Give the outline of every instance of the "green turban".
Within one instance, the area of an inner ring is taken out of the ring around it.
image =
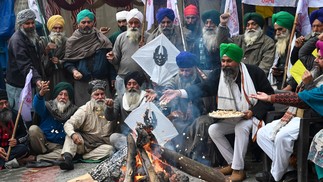
[[[253,12],[251,13],[246,13],[244,16],[244,25],[246,26],[249,20],[254,20],[262,29],[265,21],[262,15],[258,13]]]
[[[294,21],[294,16],[289,13],[284,11],[281,11],[277,13],[272,15],[272,23],[274,26],[275,22],[276,24],[290,30],[292,29]]]
[[[243,56],[243,52],[242,48],[241,48],[237,45],[233,43],[227,43],[229,44],[223,43],[221,44],[220,45],[220,56],[221,58],[225,55],[232,59],[234,61],[238,63],[240,63]]]
[[[71,84],[66,82],[59,82],[54,88],[52,98],[55,99],[61,91],[66,90],[68,92],[69,100],[72,101],[74,96],[74,90]]]
[[[212,22],[216,25],[218,25],[220,22],[220,13],[215,10],[209,10],[211,11],[207,11],[203,13],[201,17],[203,22],[204,23],[205,23],[207,19],[211,19]]]
[[[85,17],[87,17],[92,21],[94,21],[94,13],[93,13],[87,9],[85,9],[81,11],[77,14],[77,21],[78,25]]]

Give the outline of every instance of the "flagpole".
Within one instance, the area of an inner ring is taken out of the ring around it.
[[[282,89],[285,85],[285,83],[287,78],[287,74],[289,62],[291,50],[291,46],[293,39],[293,38],[295,34],[296,26],[297,24],[298,14],[296,14],[295,17],[293,26],[290,37],[289,41],[288,50],[286,57],[284,71],[283,79],[282,84]]]
[[[242,18],[242,32],[243,34],[245,30],[245,26],[243,22],[244,12],[244,4],[245,3],[241,2],[241,12],[242,16],[241,14]]]
[[[17,117],[16,118],[14,128],[13,130],[11,139],[14,139],[15,137],[17,128],[21,113],[23,104],[25,99],[24,98],[20,104]],[[9,146],[6,158],[5,160],[8,161],[9,159],[9,158],[11,151],[11,146]]]
[[[142,45],[140,46],[144,45],[145,40],[144,42],[145,37],[144,36],[145,32],[146,18],[147,4],[147,0],[145,0],[144,9],[144,15],[143,19],[142,28],[140,44],[138,45]]]
[[[183,29],[181,21],[181,18],[179,12],[178,5],[178,1],[176,0],[175,5],[176,3],[176,7],[174,8],[176,8],[176,12],[178,16],[178,20],[180,28],[182,41],[183,45],[183,48],[185,52],[187,50],[186,46],[186,42],[185,41]]]

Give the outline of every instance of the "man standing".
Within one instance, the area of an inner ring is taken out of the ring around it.
[[[118,27],[118,30],[112,34],[109,38],[110,42],[111,40],[112,45],[114,45],[117,38],[120,34],[126,31],[127,31],[127,22],[126,18],[128,13],[128,11],[124,10],[123,11],[117,12],[116,15],[116,19]]]
[[[219,41],[218,45],[223,42],[225,43],[229,42],[233,42],[238,45],[243,49],[244,56],[242,60],[243,63],[255,65],[262,69],[267,75],[270,69],[273,64],[275,52],[275,45],[273,40],[265,34],[265,33],[262,29],[265,22],[264,18],[259,14],[254,12],[252,13],[246,13],[244,16],[244,26],[246,27],[245,32],[243,35],[234,36],[230,38],[229,28],[227,27],[227,23],[230,15],[227,13],[220,15],[220,24],[218,28],[217,39]]]
[[[66,71],[63,67],[63,60],[65,53],[65,47],[67,38],[64,31],[65,22],[62,16],[60,15],[53,15],[48,19],[47,23],[47,27],[50,32],[50,35],[48,36],[48,40],[44,40],[43,41],[46,46],[45,51],[47,54],[47,56],[44,63],[45,71],[47,77],[50,82],[50,89],[53,89],[55,85],[62,81],[67,81],[68,76]],[[44,37],[40,37],[42,38],[44,39]]]
[[[78,107],[84,104],[89,100],[90,96],[87,92],[84,92],[88,86],[88,82],[95,79],[102,79],[108,82],[108,89],[114,79],[115,81],[115,71],[113,67],[106,59],[106,53],[112,49],[112,45],[106,36],[105,36],[94,27],[94,14],[88,10],[84,9],[77,14],[78,29],[74,31],[71,37],[69,37],[66,43],[66,47],[64,61],[64,67],[73,75],[74,81],[74,89],[75,103]],[[110,94],[110,90],[106,89],[106,94]]]
[[[157,11],[156,16],[156,17],[158,24],[158,28],[153,31],[149,37],[148,36],[147,42],[151,41],[158,36],[163,33],[178,50],[183,51],[184,47],[182,39],[180,27],[174,25],[175,14],[173,10],[168,8],[161,8]],[[184,33],[184,37],[185,41],[190,32],[186,32],[188,34]]]
[[[141,32],[142,27],[143,15],[139,10],[135,8],[130,11],[127,15],[127,23],[128,28],[126,32],[124,32],[118,36],[114,46],[113,50],[106,55],[106,57],[115,67],[117,71],[118,76],[116,78],[116,83],[115,87],[118,95],[122,96],[125,91],[124,78],[126,74],[137,71],[142,74],[144,74],[143,69],[130,57],[142,46],[140,42],[142,37]],[[145,43],[149,34],[145,32],[144,39],[144,43]]]
[[[202,15],[202,20],[204,24],[202,37],[199,38],[199,50],[197,55],[199,55],[199,60],[198,67],[204,71],[211,71],[211,70],[220,68],[221,64],[219,53],[219,49],[217,43],[217,39],[216,35],[217,27],[220,21],[219,19],[220,15],[216,10],[211,10],[204,12]]]
[[[216,145],[223,157],[229,165],[219,170],[226,175],[231,175],[230,179],[233,181],[241,181],[245,179],[246,175],[244,169],[244,159],[249,141],[250,132],[252,129],[252,136],[255,140],[255,135],[258,128],[262,126],[263,122],[262,121],[268,111],[273,109],[272,104],[254,100],[248,98],[248,94],[259,92],[259,91],[271,94],[274,92],[263,71],[256,66],[242,63],[243,51],[240,47],[233,43],[220,45],[220,55],[222,59],[222,65],[221,69],[216,70],[210,73],[208,79],[200,84],[194,85],[183,90],[166,90],[161,100],[168,102],[172,99],[178,96],[194,99],[203,96],[217,96],[217,109],[224,110],[232,110],[244,112],[244,118],[225,119],[217,123],[213,124],[209,127],[208,132],[212,140]],[[232,148],[225,135],[235,133],[234,149]]]
[[[62,153],[64,160],[60,165],[61,170],[72,170],[74,167],[72,160],[76,153],[82,155],[83,159],[98,160],[111,155],[118,149],[126,144],[126,138],[123,134],[114,133],[116,124],[114,121],[109,121],[105,118],[106,100],[105,91],[107,84],[104,80],[94,80],[89,83],[88,93],[91,95],[91,100],[84,105],[80,107],[64,125],[64,129],[66,134],[65,141],[63,146]],[[123,143],[120,145],[116,144]]]
[[[290,34],[292,29],[294,20],[294,16],[289,13],[284,11],[280,11],[272,16],[272,22],[274,26],[275,34],[275,40],[277,41],[275,45],[275,57],[274,62],[270,70],[269,71],[268,79],[273,87],[275,87],[278,89],[282,89],[282,84],[284,73],[285,66],[285,62],[287,57],[288,46],[290,38]]]
[[[52,96],[54,100],[47,101],[45,102],[44,98],[45,94],[49,92],[49,82],[43,82],[41,87],[39,93],[35,95],[33,102],[33,107],[36,113],[40,116],[41,120],[38,126],[33,124],[29,129],[31,150],[37,155],[35,160],[39,161],[43,159],[46,160],[56,160],[61,157],[60,153],[63,146],[66,135],[64,129],[64,124],[74,113],[78,108],[72,103],[73,101],[74,90],[71,84],[65,82],[61,82],[57,84],[54,88]]]
[[[193,53],[196,54],[198,50],[199,41],[199,37],[200,39],[202,33],[200,20],[198,8],[195,5],[191,4],[184,8],[184,28],[191,31],[190,35],[187,38],[187,49],[188,51]]]
[[[33,11],[29,9],[21,10],[17,15],[16,21],[18,28],[9,41],[8,49],[9,55],[8,65],[6,75],[7,84],[6,85],[6,89],[8,92],[8,100],[13,110],[18,112],[19,106],[19,102],[20,94],[25,84],[25,79],[31,68],[33,76],[32,79],[32,86],[40,87],[41,85],[42,76],[45,76],[44,69],[43,70],[41,59],[42,51],[41,47],[38,42],[39,38],[36,32],[35,25],[35,19],[36,17]]]
[[[14,166],[17,167],[19,166],[18,161],[23,158],[27,156],[29,152],[28,142],[29,142],[28,136],[27,129],[24,123],[21,119],[19,120],[16,132],[15,138],[11,139],[13,133],[15,122],[16,116],[11,109],[8,100],[7,93],[4,89],[0,89],[0,170],[7,166],[9,168]],[[7,154],[9,146],[11,146],[11,151],[8,162],[5,161]]]
[[[124,77],[125,92],[123,95],[119,95],[114,99],[116,100],[108,99],[107,102],[107,107],[105,115],[106,119],[110,121],[119,121],[117,128],[117,131],[123,133],[123,134],[127,134],[130,132],[130,128],[124,123],[124,121],[132,111],[140,106],[146,102],[145,95],[146,97],[146,92],[140,88],[143,83],[145,79],[144,75],[136,71],[137,72],[130,72]]]

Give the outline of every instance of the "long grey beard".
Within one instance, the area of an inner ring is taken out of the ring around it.
[[[106,108],[105,102],[103,101],[96,101],[95,99],[91,98],[91,101],[94,107],[96,114],[100,117],[104,117],[104,112]]]
[[[134,28],[128,27],[127,32],[127,34],[126,34],[130,41],[134,43],[138,43],[139,42],[140,34],[140,29],[136,28]]]
[[[278,37],[276,34],[275,38],[277,41],[275,47],[276,45],[276,53],[280,56],[285,55],[287,46],[289,41],[289,38],[290,34],[288,29],[285,34],[282,34]]]
[[[34,45],[36,45],[37,38],[38,36],[35,28],[34,30],[33,30],[29,32],[25,31],[26,30],[22,27],[20,27],[20,29],[28,38],[33,44]]]
[[[125,93],[125,96],[127,101],[130,108],[132,108],[132,106],[138,106],[138,102],[140,101],[140,97],[141,91],[139,90],[134,90],[134,89],[130,91],[127,90]]]
[[[59,47],[61,46],[63,41],[66,37],[65,36],[65,32],[51,32],[49,36],[50,40],[54,43]]]
[[[247,46],[253,45],[254,43],[258,38],[261,35],[262,31],[262,30],[259,26],[258,29],[253,32],[251,31],[250,30],[245,32],[244,35],[244,40]]]
[[[62,102],[56,100],[58,99],[55,99],[54,102],[56,105],[58,110],[61,114],[65,112],[66,110],[70,105],[70,101],[68,100],[66,103]]]
[[[216,43],[217,43],[216,38],[216,29],[215,29],[211,31],[207,30],[204,26],[203,31],[203,42],[207,50],[210,52],[214,49],[213,48],[217,46]]]
[[[0,111],[0,122],[4,123],[5,124],[6,124],[11,121],[12,121],[12,111],[8,109],[7,109]]]

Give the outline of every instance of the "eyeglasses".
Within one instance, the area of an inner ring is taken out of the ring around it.
[[[60,30],[64,28],[62,27],[54,27],[51,29],[59,29]]]

